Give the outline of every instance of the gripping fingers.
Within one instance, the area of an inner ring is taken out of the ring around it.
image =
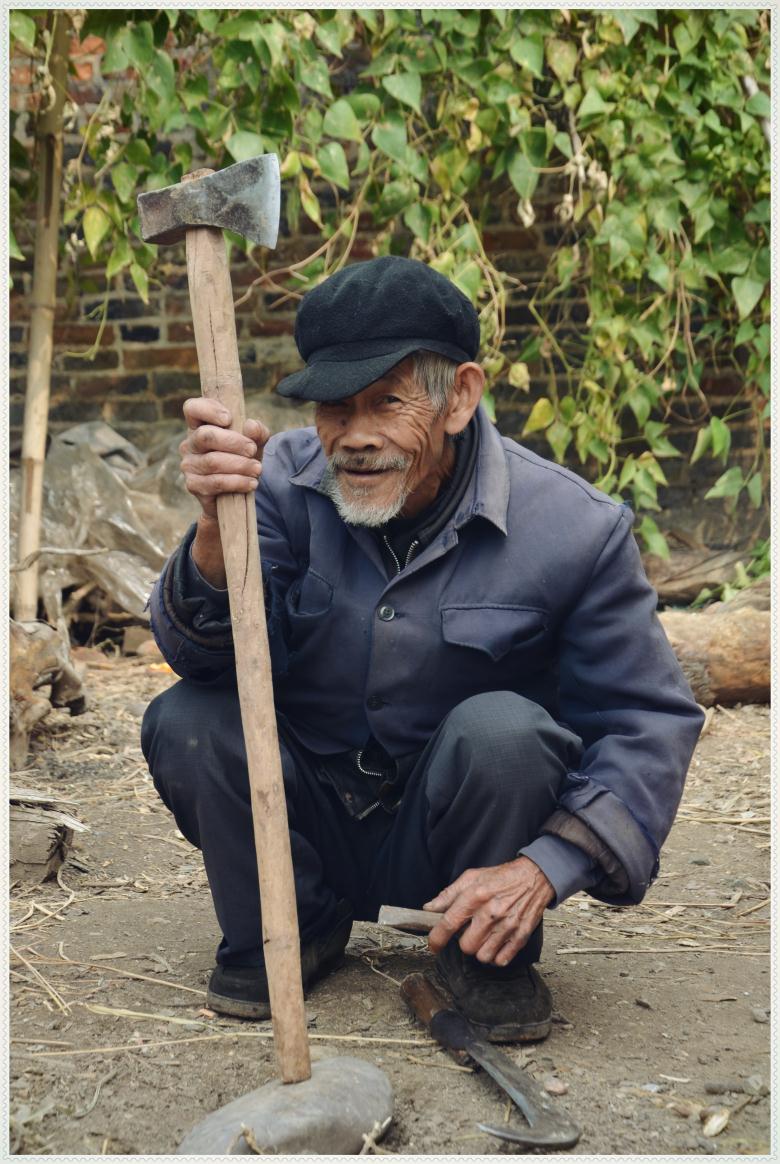
[[[228,494],[253,492],[257,485],[257,478],[236,474],[208,474],[210,475],[184,479],[189,492],[201,497],[215,497]]]

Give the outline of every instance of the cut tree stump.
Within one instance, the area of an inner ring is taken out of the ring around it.
[[[742,703],[770,703],[770,635],[769,580],[768,576],[725,603],[716,603],[701,611],[663,611],[659,617],[697,700],[704,707]]]
[[[72,845],[74,832],[88,831],[88,827],[66,810],[75,806],[73,802],[35,790],[11,786],[9,794],[9,827],[10,872],[11,880],[39,883],[56,876],[57,871],[63,863]]]
[[[87,708],[86,697],[80,676],[73,664],[67,640],[54,628],[45,623],[36,621],[23,623],[10,619],[10,766],[12,770],[23,767],[27,756],[30,733],[35,725],[54,707],[68,707],[72,716],[80,714]],[[42,691],[42,687],[50,687],[48,696]]]

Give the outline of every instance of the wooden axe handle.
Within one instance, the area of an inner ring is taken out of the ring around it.
[[[219,496],[216,504],[228,586],[240,705],[247,757],[262,909],[263,948],[269,985],[276,1057],[283,1082],[296,1082],[310,1078],[311,1068],[303,998],[296,902],[285,796],[278,742],[262,584],[254,493]],[[218,400],[231,411],[233,430],[243,431],[245,412],[236,335],[232,288],[222,231],[208,227],[187,230],[186,245],[190,297],[203,396]]]

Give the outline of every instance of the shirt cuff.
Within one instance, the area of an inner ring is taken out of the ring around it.
[[[598,870],[595,862],[582,850],[575,845],[556,836],[544,834],[519,851],[518,856],[526,856],[538,866],[553,886],[556,896],[549,908],[553,908],[578,891],[591,887],[598,879]]]

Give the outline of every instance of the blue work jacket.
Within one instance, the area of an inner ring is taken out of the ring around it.
[[[703,718],[656,616],[656,595],[646,579],[632,530],[633,514],[572,473],[501,436],[479,407],[479,447],[474,471],[455,514],[441,531],[400,573],[389,577],[373,532],[345,524],[319,487],[326,460],[313,427],[276,435],[267,444],[256,500],[276,704],[304,745],[323,755],[363,747],[369,732],[396,758],[421,750],[448,712],[466,698],[484,692],[509,690],[536,701],[580,736],[584,746],[580,768],[566,777],[551,833],[577,845],[584,832],[603,850],[605,875],[590,892],[614,903],[639,902],[658,870],[658,854],[674,818]],[[152,624],[161,649],[176,673],[193,680],[211,678],[234,665],[231,640],[178,624],[164,600],[165,570],[151,599]]]

